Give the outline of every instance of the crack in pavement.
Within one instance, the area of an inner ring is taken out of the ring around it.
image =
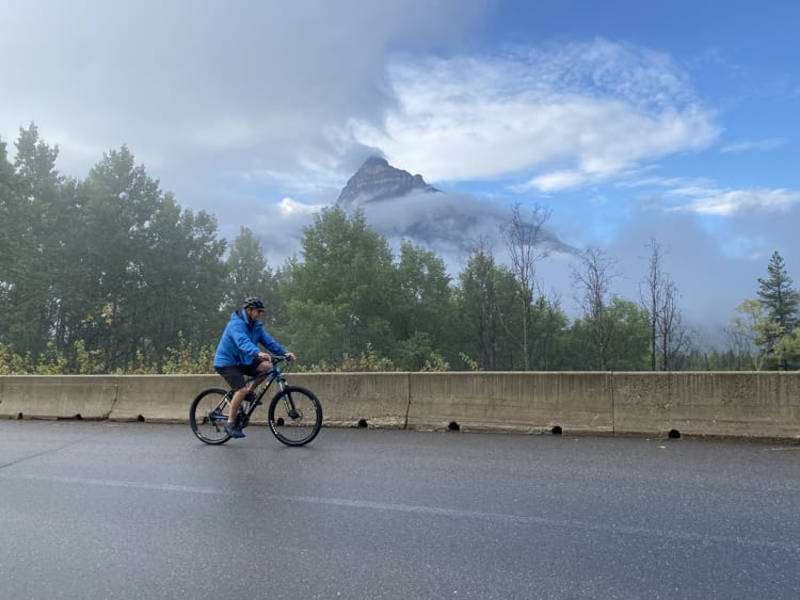
[[[0,471],[7,468],[21,463],[27,461],[49,454],[53,454],[81,443],[98,436],[94,435],[80,438],[80,439],[55,448],[48,449],[32,455],[25,456],[10,462],[2,464],[0,464]]]

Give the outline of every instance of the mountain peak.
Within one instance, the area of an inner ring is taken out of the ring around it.
[[[362,165],[354,175],[350,178],[337,199],[337,204],[347,208],[356,208],[366,203],[403,196],[413,191],[437,192],[440,191],[425,182],[421,175],[412,175],[408,172],[391,166],[385,158],[377,156],[370,156]]]
[[[375,155],[373,155],[366,159],[361,168],[368,166],[373,166],[390,167],[389,163],[385,158]]]

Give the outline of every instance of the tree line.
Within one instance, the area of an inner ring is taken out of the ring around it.
[[[574,291],[581,300],[581,317],[569,319],[557,298],[543,294],[536,267],[547,255],[543,232],[550,213],[540,207],[513,209],[501,236],[511,261],[500,265],[486,242],[475,248],[461,273],[452,278],[435,252],[406,242],[394,253],[385,238],[369,228],[362,213],[348,214],[338,207],[325,208],[303,232],[301,255],[276,268],[268,264],[257,236],[244,226],[232,244],[220,238],[213,215],[182,209],[172,194],[163,192],[126,147],[107,152],[83,180],[62,176],[56,168],[58,149],[45,143],[34,124],[20,130],[13,161],[0,140],[0,373],[209,372],[214,347],[226,321],[245,296],[259,296],[266,302],[265,324],[274,337],[302,357],[302,368],[328,370],[632,370],[800,368],[799,298],[780,255],[775,252],[755,299],[745,301],[728,330],[729,348],[715,352],[699,351],[691,330],[682,323],[678,290],[664,270],[664,251],[656,240],[651,240],[649,265],[636,301],[612,294],[615,261],[600,249],[590,248],[579,257],[573,270]]]

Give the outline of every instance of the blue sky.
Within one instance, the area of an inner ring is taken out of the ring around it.
[[[773,250],[781,251],[794,278],[800,282],[800,184],[796,170],[800,140],[800,55],[796,41],[800,10],[798,2],[606,2],[418,1],[378,2],[303,0],[296,2],[98,2],[79,0],[61,3],[0,0],[0,111],[0,138],[13,143],[18,127],[34,120],[45,139],[60,146],[60,171],[82,178],[105,150],[127,144],[139,160],[184,207],[214,212],[224,236],[232,239],[242,225],[257,230],[274,265],[297,250],[300,233],[316,211],[330,203],[367,155],[381,153],[395,166],[421,175],[447,193],[441,201],[447,209],[500,216],[515,202],[551,210],[550,230],[573,247],[599,246],[619,263],[614,291],[635,300],[644,271],[644,245],[653,236],[667,249],[667,269],[678,284],[687,318],[700,327],[723,327],[740,301],[752,296]],[[553,255],[539,266],[540,285],[574,311],[569,273],[575,256]],[[374,225],[391,236],[393,220],[426,216],[427,207],[406,203],[372,216]],[[452,231],[452,239],[428,240],[456,272],[464,262],[462,231]],[[495,249],[502,260],[504,242],[498,235]]]

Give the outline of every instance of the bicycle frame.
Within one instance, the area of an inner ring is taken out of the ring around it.
[[[266,385],[264,385],[261,391],[256,397],[254,401],[249,402],[249,406],[246,410],[240,405],[239,411],[244,417],[244,427],[248,424],[251,416],[271,386],[273,382],[277,381],[279,389],[282,390],[286,387],[286,381],[285,377],[278,367],[277,363],[285,359],[273,359],[273,367],[269,370],[245,381],[244,387],[250,386],[256,381],[260,386],[260,380],[266,380]],[[228,417],[220,413],[224,405],[230,406],[231,399],[233,390],[228,393],[214,410],[211,419],[218,421],[227,421]],[[288,394],[283,397],[283,401],[287,409],[287,413],[291,414],[296,409]]]

